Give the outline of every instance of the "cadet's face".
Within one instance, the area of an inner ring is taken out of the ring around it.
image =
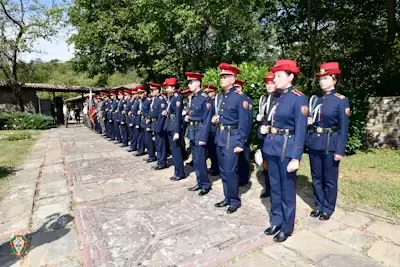
[[[268,81],[266,84],[266,88],[268,93],[272,93],[276,91],[276,86],[274,82],[272,81]]]
[[[199,88],[200,84],[201,83],[197,80],[188,80],[188,86],[191,92],[193,92],[197,89]]]
[[[118,97],[118,99],[122,99],[123,97],[123,95],[119,94]]]
[[[225,89],[230,89],[230,87],[232,87],[236,79],[237,78],[233,75],[223,74],[224,75],[220,75],[220,83],[222,88]]]
[[[212,98],[215,96],[215,92],[213,91],[209,91],[208,94],[209,97]]]
[[[324,91],[329,91],[333,89],[334,87],[335,86],[333,77],[329,75],[327,75],[319,78],[319,82],[320,88]]]
[[[175,88],[174,86],[167,86],[166,89],[167,92],[171,94],[172,93],[174,92]]]
[[[151,94],[153,97],[157,96],[158,92],[158,90],[153,90],[152,89]]]
[[[292,84],[292,83],[294,76],[293,74],[288,75],[285,71],[277,71],[279,72],[275,72],[274,82],[275,82],[277,88],[280,89],[286,89],[293,85]]]
[[[242,86],[238,85],[234,86],[236,87],[237,91],[242,91]]]

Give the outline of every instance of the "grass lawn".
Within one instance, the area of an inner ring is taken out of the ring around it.
[[[21,164],[24,158],[28,153],[36,141],[41,131],[35,130],[28,130],[14,131],[10,130],[8,131],[0,131],[0,195],[0,200],[3,198],[9,187],[12,173],[15,168],[20,164]],[[23,140],[14,140],[20,138]]]
[[[376,211],[382,209],[390,215],[395,215],[399,221],[400,217],[400,150],[383,150],[375,149],[364,152],[359,152],[355,155],[345,157],[342,161],[339,168],[339,202],[352,207],[374,207]],[[304,154],[299,172],[298,187],[301,191],[306,192],[308,196],[312,197],[312,188],[308,154]]]

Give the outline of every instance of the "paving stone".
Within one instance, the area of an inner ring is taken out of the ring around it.
[[[65,178],[64,181],[59,181],[51,183],[44,184],[40,185],[40,189],[39,194],[40,198],[47,198],[55,196],[66,195],[68,194],[68,188]]]
[[[76,260],[70,260],[62,262],[56,264],[57,267],[82,267],[83,265],[82,263]]]
[[[377,221],[373,223],[366,230],[370,232],[389,239],[394,242],[400,245],[400,226],[396,225],[389,224],[381,221]],[[394,233],[398,233],[399,234],[394,234]]]
[[[340,243],[344,244],[354,249],[359,251],[363,251],[363,249],[368,247],[376,240],[375,236],[365,231],[361,231],[355,228],[349,227],[349,228],[342,230],[334,231],[326,233],[325,236]]]
[[[304,228],[324,234],[332,231],[336,231],[346,229],[348,226],[341,222],[332,218],[330,220],[326,221],[322,221],[317,218],[314,218],[308,215],[309,216],[305,217],[301,220],[300,220],[298,225],[300,228]]]
[[[82,155],[84,160],[88,160],[93,159],[101,158],[101,155],[98,153],[83,153]]]
[[[41,186],[48,184],[52,184],[61,181],[66,181],[66,178],[62,172],[62,174],[58,173],[54,173],[56,174],[46,174],[42,175],[42,178],[40,182]]]
[[[103,195],[102,190],[100,185],[96,183],[91,183],[87,184],[76,184],[74,188],[74,200],[79,203],[103,198]]]
[[[35,229],[37,229],[46,225],[56,216],[64,215],[65,214],[69,214],[69,203],[54,203],[56,204],[52,204],[41,206],[40,206],[34,214],[33,217],[33,225]]]
[[[312,267],[316,266],[312,264],[310,260],[301,257],[295,253],[291,250],[281,245],[275,245],[269,246],[262,248],[262,252],[267,255],[271,258],[279,262],[282,266],[293,267]]]
[[[358,214],[354,212],[346,212],[339,209],[337,210],[336,210],[332,217],[340,221],[349,226],[355,227],[359,228],[366,225],[372,221],[372,219],[368,217]]]
[[[69,154],[71,155],[66,155],[65,158],[65,162],[70,162],[79,161],[83,160],[83,156],[80,154]]]
[[[77,237],[74,231],[70,229],[60,229],[60,230],[48,232],[38,233],[32,236],[31,247],[30,245],[29,252],[27,261],[30,267],[40,266],[47,264],[53,264],[58,262],[75,256],[78,250],[78,246]]]
[[[0,224],[0,235],[8,235],[26,231],[28,229],[30,217],[28,213],[26,216],[22,217],[15,217],[10,221]]]
[[[118,178],[116,179],[112,179],[108,180],[105,182],[100,184],[103,190],[105,196],[115,196],[121,194],[122,194],[133,191],[134,189],[132,180]]]
[[[9,256],[11,257],[4,258],[0,258],[0,266],[5,267],[18,267],[23,266],[23,259],[21,259],[15,256]]]
[[[372,247],[368,250],[368,256],[378,261],[383,263],[385,266],[392,267],[396,267],[400,266],[400,247],[396,245],[390,244],[383,241],[379,241],[375,243],[374,243]]]
[[[46,198],[40,198],[37,203],[37,205],[38,207],[47,205],[54,204],[62,203],[67,204],[71,202],[69,195],[60,195],[62,196],[57,196]]]
[[[250,267],[271,266],[278,267],[283,266],[285,266],[267,256],[261,252],[260,251],[256,251],[243,256],[237,257],[229,261],[231,262],[225,266],[232,267],[234,266],[239,267]]]
[[[297,232],[284,243],[285,246],[309,258],[318,264],[318,266],[335,267],[351,267],[355,266],[372,267],[381,266],[380,264],[362,254],[350,249],[345,246],[340,245],[323,237],[317,235],[310,231],[302,230],[303,231]]]
[[[30,199],[30,203],[28,202],[29,200],[21,199],[21,202],[17,201],[10,201],[12,202],[3,201],[1,202],[0,211],[0,218],[1,222],[6,222],[11,220],[14,221],[16,217],[17,218],[23,218],[31,213],[32,207],[33,199]]]

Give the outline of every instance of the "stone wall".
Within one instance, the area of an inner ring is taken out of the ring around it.
[[[368,99],[369,103],[369,110],[367,118],[367,125],[366,129],[367,133],[367,143],[369,147],[394,148],[400,148],[400,97],[372,97]]]
[[[0,112],[6,112],[19,110],[19,108],[17,104],[17,100],[15,96],[12,92],[11,89],[4,87],[0,87]],[[38,99],[35,90],[28,89],[24,89],[23,92],[23,98],[25,109],[26,112],[33,113],[37,113],[38,111]]]

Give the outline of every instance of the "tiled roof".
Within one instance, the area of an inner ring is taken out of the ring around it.
[[[32,89],[36,89],[39,91],[47,91],[68,92],[90,92],[91,89],[93,91],[91,92],[110,90],[107,88],[90,87],[84,86],[64,85],[51,84],[33,83],[24,83],[26,84],[22,84],[22,88]],[[4,82],[0,82],[0,88],[3,87],[8,87],[8,85]]]

